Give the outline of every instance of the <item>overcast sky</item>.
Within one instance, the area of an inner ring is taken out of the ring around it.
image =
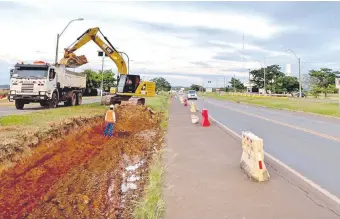
[[[34,1],[10,2],[0,1],[0,25],[1,29],[0,46],[0,84],[6,84],[9,80],[9,68],[18,61],[46,60],[52,62],[55,56],[56,37],[71,19],[82,17],[84,21],[73,22],[60,38],[59,61],[62,57],[63,48],[67,47],[89,28],[98,26],[115,47],[127,53],[130,57],[130,74],[141,74],[146,80],[159,75],[165,77],[174,85],[189,85],[193,83],[207,84],[208,79],[222,87],[225,76],[228,81],[233,75],[245,82],[248,77],[248,69],[259,68],[260,64],[254,60],[271,64],[279,64],[284,72],[286,63],[291,64],[293,76],[298,74],[297,61],[293,54],[284,51],[285,47],[292,49],[301,58],[303,74],[314,68],[327,67],[338,70],[340,43],[340,24],[337,20],[339,16],[340,2],[147,2],[141,2],[81,1]],[[101,60],[97,55],[98,47],[90,41],[87,45],[77,51],[77,55],[86,55],[90,62],[81,68],[101,69]],[[116,67],[108,57],[105,61],[105,69],[111,68],[116,72]],[[243,33],[244,35],[244,51],[243,48]]]

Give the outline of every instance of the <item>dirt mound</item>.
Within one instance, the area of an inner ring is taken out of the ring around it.
[[[123,184],[126,181],[144,178],[146,165],[152,149],[160,143],[159,118],[151,114],[147,108],[142,106],[126,106],[117,108],[117,122],[115,130],[116,134],[123,132],[129,134],[122,137],[115,137],[111,138],[103,136],[104,123],[101,118],[88,123],[89,125],[77,124],[78,120],[70,121],[68,129],[59,130],[56,125],[54,131],[58,133],[56,138],[44,134],[36,135],[38,139],[50,139],[43,141],[39,140],[32,150],[33,155],[0,174],[0,215],[4,218],[19,218],[23,217],[34,218],[128,218],[125,207],[142,192],[143,180],[134,183],[132,188],[127,188],[132,182]],[[140,171],[131,173],[131,167],[142,161],[143,167]],[[54,140],[61,136],[65,136],[70,129],[76,131],[59,140]],[[127,170],[131,175],[127,178]]]
[[[143,106],[130,105],[126,105],[124,106],[119,106],[117,110],[117,120],[121,122],[116,125],[116,129],[119,133],[120,131],[125,132],[139,132],[145,130],[150,129],[150,127],[154,127],[160,121],[160,117],[153,115],[147,107]]]
[[[28,155],[32,153],[31,149],[37,146],[40,142],[45,141],[55,141],[61,138],[67,134],[76,131],[86,125],[91,125],[97,123],[102,120],[102,116],[95,115],[92,117],[80,117],[70,118],[59,122],[51,123],[49,128],[43,130],[33,131],[29,131],[18,135],[13,138],[6,138],[4,141],[0,142],[0,173],[8,168]],[[16,130],[16,127],[1,127],[0,132],[3,132],[11,130]],[[21,129],[17,131],[20,133]]]

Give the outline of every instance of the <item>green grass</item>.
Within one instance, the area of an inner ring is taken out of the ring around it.
[[[165,210],[165,203],[163,199],[162,191],[163,177],[164,172],[163,168],[162,159],[162,152],[158,151],[153,155],[153,159],[150,165],[149,179],[149,183],[145,190],[145,195],[143,199],[137,203],[133,215],[135,219],[157,219],[161,218]]]
[[[12,115],[0,117],[0,126],[32,126],[32,125],[36,126],[40,126],[50,122],[56,121],[75,116],[87,116],[96,113],[103,113],[107,110],[107,106],[102,106],[98,103],[94,103],[90,104],[85,104],[80,106],[68,107],[59,107],[55,109],[38,111],[39,112],[34,112],[26,114],[18,115]],[[169,98],[165,94],[146,99],[146,104],[152,108],[157,111],[164,111],[164,103]]]
[[[152,161],[150,164],[150,170],[148,176],[148,181],[143,198],[137,202],[133,213],[133,217],[137,219],[160,219],[165,211],[165,202],[163,198],[162,190],[163,180],[164,171],[162,161],[162,150],[158,150],[153,155]],[[165,131],[168,126],[168,109],[170,100],[168,94],[161,94],[152,98],[148,98],[146,104],[155,110],[163,113],[163,117],[161,127]]]
[[[79,106],[69,107],[60,107],[55,109],[47,110],[40,111],[27,114],[19,115],[12,115],[0,117],[0,126],[41,126],[45,125],[50,122],[56,121],[75,116],[88,116],[92,114],[100,113],[104,113],[107,108],[108,107],[102,106],[98,103],[91,104],[87,104]]]
[[[300,111],[318,114],[331,116],[340,117],[340,109],[337,103],[309,101],[307,100],[291,99],[276,97],[260,97],[250,96],[230,95],[226,94],[220,96],[212,93],[210,94],[205,94],[204,96],[218,99],[235,101],[236,102],[244,103],[272,108],[279,109],[283,109],[296,111]]]

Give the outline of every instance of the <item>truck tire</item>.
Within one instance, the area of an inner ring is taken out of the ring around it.
[[[24,107],[24,103],[22,101],[18,100],[16,100],[15,103],[16,109],[22,110]]]
[[[48,103],[46,102],[40,102],[40,106],[43,107],[47,107],[48,105]]]
[[[82,103],[82,94],[80,93],[78,93],[76,99],[76,105],[81,105]]]
[[[70,98],[71,100],[70,99],[71,103],[71,106],[75,106],[76,105],[76,101],[77,97],[76,99],[76,93],[72,93],[72,97]]]
[[[54,92],[52,95],[52,97],[49,103],[49,108],[56,108],[58,104],[57,94]]]

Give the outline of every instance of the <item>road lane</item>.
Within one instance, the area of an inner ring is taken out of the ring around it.
[[[0,106],[0,116],[15,115],[25,114],[35,112],[43,110],[49,110],[49,109],[42,107],[41,107],[39,103],[37,104],[35,103],[31,104],[33,103],[26,105],[25,106],[23,110],[18,110],[14,107],[16,106]],[[100,102],[100,97],[95,97],[93,98],[83,98],[83,104],[88,104],[93,103]],[[63,106],[62,102],[58,105]]]
[[[250,131],[264,139],[265,149],[267,152],[285,163],[325,189],[339,197],[340,197],[340,161],[339,157],[340,153],[340,142],[334,140],[278,124],[261,118],[267,116],[275,119],[292,116],[290,121],[285,120],[286,123],[294,121],[295,116],[297,122],[290,125],[301,125],[302,121],[309,121],[303,125],[310,125],[314,123],[307,120],[309,117],[290,114],[284,111],[274,111],[267,113],[272,109],[265,109],[267,114],[262,116],[261,111],[251,106],[244,107],[244,105],[240,106],[239,110],[244,111],[248,108],[248,113],[261,114],[260,118],[256,117],[226,108],[223,104],[234,104],[227,102],[219,101],[208,99],[196,101],[199,108],[207,108],[211,116],[237,133],[244,131]],[[315,127],[307,126],[311,129],[324,124],[336,127],[340,121],[327,123],[327,119],[320,117],[318,122],[318,116],[312,119],[317,121]],[[330,128],[324,128],[322,130],[326,131]],[[325,133],[330,135],[335,133]]]
[[[313,130],[317,132],[322,133],[339,138],[340,138],[340,119],[328,117],[309,114],[300,112],[296,112],[285,110],[272,109],[263,107],[256,106],[245,104],[241,104],[229,101],[218,100],[212,99],[206,99],[206,100],[216,104],[222,104],[223,106],[230,107],[237,110],[244,111],[248,113],[253,113],[257,115],[281,122],[290,124],[297,127]]]

